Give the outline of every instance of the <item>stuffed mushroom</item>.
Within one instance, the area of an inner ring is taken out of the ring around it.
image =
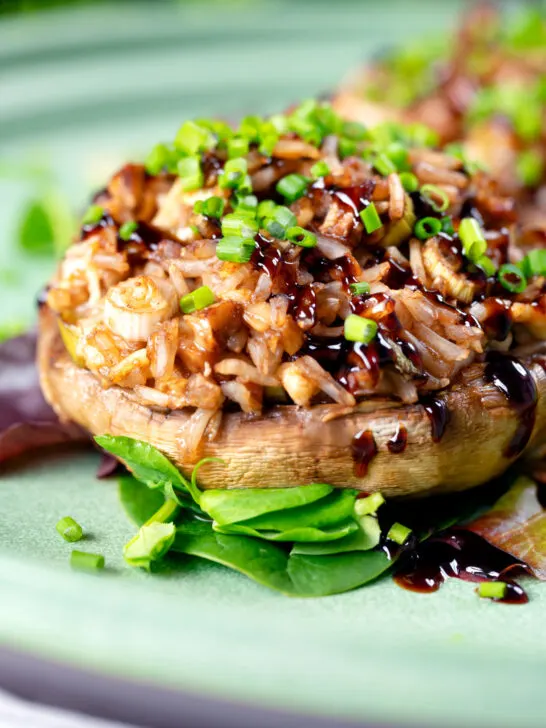
[[[247,116],[236,129],[222,121],[202,120],[183,124],[172,143],[155,146],[145,163],[124,166],[95,198],[50,287],[41,314],[39,362],[43,391],[60,416],[77,422],[96,435],[123,435],[146,441],[163,451],[187,474],[202,457],[220,458],[200,468],[203,488],[284,487],[320,482],[393,496],[470,488],[499,474],[518,457],[540,452],[546,438],[546,250],[521,251],[514,204],[484,172],[428,145],[426,128],[390,124],[371,127],[342,120],[328,104],[309,100],[289,112],[266,119]]]

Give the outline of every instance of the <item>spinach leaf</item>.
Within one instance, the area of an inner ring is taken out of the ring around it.
[[[333,491],[333,487],[325,484],[311,484],[313,485],[285,488],[214,490],[204,491],[201,495],[200,502],[201,508],[206,512],[221,526],[248,520],[264,514],[305,505],[321,499]]]
[[[306,505],[263,514],[254,518],[230,524],[221,525],[215,522],[213,526],[215,531],[223,533],[237,533],[277,541],[312,542],[321,542],[340,539],[357,530],[358,526],[353,516],[357,490],[337,490],[314,502]]]
[[[131,475],[123,475],[118,478],[118,492],[121,503],[130,520],[140,526],[147,522],[160,508],[166,500],[160,491],[151,489]]]
[[[279,546],[260,540],[243,536],[225,535],[214,532],[211,524],[197,520],[184,523],[178,527],[172,551],[200,557],[221,564],[238,571],[261,584],[286,594],[292,594],[292,583],[286,572],[288,553]]]
[[[163,489],[168,497],[172,496],[172,487],[190,493],[199,504],[200,491],[194,492],[191,483],[185,479],[175,466],[156,448],[146,442],[137,440],[127,437],[119,436],[103,435],[95,437],[95,441],[103,448],[124,462],[127,467],[131,470],[137,479],[143,482],[151,489]]]
[[[301,506],[265,514],[240,522],[244,525],[257,529],[281,531],[289,530],[298,527],[304,527],[327,528],[353,517],[357,491],[351,490],[335,490],[324,497],[311,503]]]
[[[258,583],[290,596],[315,597],[340,593],[363,585],[375,579],[390,568],[393,562],[381,551],[364,551],[322,556],[290,555],[282,548],[272,543],[250,537],[220,534],[213,531],[211,524],[197,521],[189,521],[179,525],[172,551],[193,555],[225,565],[244,574]]]
[[[170,549],[174,541],[176,532],[174,523],[168,522],[153,521],[147,525],[143,525],[135,536],[125,545],[123,553],[125,561],[131,566],[144,569],[150,571],[153,563],[163,558]]]
[[[322,543],[295,543],[291,551],[291,555],[299,554],[306,555],[321,555],[334,554],[353,551],[366,551],[375,548],[379,543],[381,534],[381,530],[377,518],[370,516],[365,516],[359,519],[359,526],[358,530],[338,540]]]
[[[347,519],[339,524],[330,528],[319,528],[311,526],[294,527],[283,531],[261,530],[251,527],[244,523],[229,524],[224,526],[220,526],[214,522],[213,527],[215,532],[229,534],[238,534],[260,538],[270,541],[287,542],[327,542],[342,539],[348,536],[358,530],[358,524],[352,519]]]

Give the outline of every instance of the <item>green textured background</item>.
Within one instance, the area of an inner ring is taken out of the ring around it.
[[[326,715],[437,725],[543,726],[546,707],[544,676],[546,668],[545,587],[529,583],[531,602],[527,607],[502,606],[478,600],[471,585],[452,580],[437,595],[421,596],[400,590],[388,580],[350,594],[318,600],[292,600],[270,592],[222,568],[188,559],[186,572],[152,577],[123,568],[121,546],[134,531],[118,506],[114,483],[94,479],[97,456],[76,451],[69,460],[52,455],[5,469],[0,477],[0,643],[111,674],[120,674],[211,695]],[[140,154],[158,139],[171,136],[184,117],[218,112],[227,115],[279,109],[291,101],[331,88],[345,71],[366,55],[416,32],[433,32],[453,15],[456,3],[442,2],[245,3],[131,4],[50,12],[46,14],[0,20],[0,161],[24,162],[41,160],[52,166],[60,190],[82,209],[89,189],[100,185],[119,161]],[[0,177],[0,267],[19,271],[18,285],[0,284],[0,320],[33,316],[32,298],[51,270],[51,260],[23,257],[13,243],[20,207],[33,192],[33,183]],[[73,573],[68,568],[69,547],[55,534],[55,522],[70,513],[93,535],[82,546],[106,554],[108,571],[97,577]]]

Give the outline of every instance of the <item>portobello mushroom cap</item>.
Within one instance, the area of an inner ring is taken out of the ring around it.
[[[61,418],[77,422],[93,434],[108,434],[145,440],[165,453],[186,475],[202,457],[217,457],[224,461],[207,463],[199,471],[200,482],[203,488],[289,487],[316,482],[325,482],[337,487],[352,487],[369,493],[379,490],[388,497],[417,495],[464,490],[481,484],[503,472],[518,455],[534,456],[546,442],[546,375],[544,360],[536,356],[522,360],[536,384],[537,398],[534,423],[529,440],[522,453],[505,454],[521,426],[521,418],[502,392],[484,379],[485,364],[472,364],[450,388],[435,396],[444,404],[449,417],[443,436],[433,439],[431,421],[422,404],[396,406],[378,403],[372,411],[343,414],[343,408],[333,405],[319,405],[304,409],[293,405],[271,407],[258,416],[230,412],[223,415],[221,429],[213,442],[203,439],[198,452],[189,452],[184,443],[190,416],[184,411],[164,411],[139,404],[128,390],[115,386],[105,389],[91,372],[76,365],[67,352],[60,336],[56,316],[46,305],[40,310],[40,330],[38,362],[42,387],[47,399]],[[362,454],[355,445],[360,434],[370,432],[377,448],[364,475],[357,475]],[[392,453],[388,444],[400,429],[405,427],[408,442],[402,452]]]

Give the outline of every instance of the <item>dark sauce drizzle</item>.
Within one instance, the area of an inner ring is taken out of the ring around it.
[[[354,464],[354,473],[356,477],[364,478],[367,473],[369,465],[378,452],[378,449],[374,439],[373,434],[370,430],[363,430],[356,434],[353,438],[351,446],[351,451]]]
[[[407,443],[407,430],[403,424],[398,423],[396,431],[392,437],[387,443],[388,450],[393,454],[398,454],[402,453],[406,449]]]
[[[484,373],[484,379],[493,385],[503,393],[511,407],[515,410],[518,416],[518,423],[515,433],[503,452],[505,458],[513,458],[520,454],[527,444],[532,433],[535,421],[537,400],[537,390],[535,381],[530,371],[524,366],[522,362],[509,355],[496,352],[489,352]]]
[[[454,527],[433,536],[419,545],[416,549],[404,552],[401,557],[400,564],[394,577],[395,582],[403,588],[420,593],[430,593],[438,590],[449,576],[472,582],[493,581],[503,581],[507,583],[507,590],[504,598],[496,601],[514,604],[523,604],[528,602],[528,596],[522,587],[513,580],[514,576],[531,575],[529,567],[523,562],[493,546],[480,536],[469,531]]]
[[[442,439],[449,421],[450,414],[446,402],[438,397],[429,395],[421,398],[421,402],[430,421],[431,425],[431,433],[432,439],[436,444]]]

